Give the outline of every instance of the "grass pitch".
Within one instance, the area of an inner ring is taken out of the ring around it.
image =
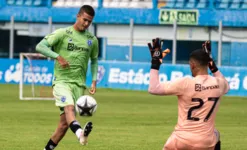
[[[94,122],[94,128],[89,138],[89,145],[85,146],[81,146],[72,132],[68,130],[67,134],[55,150],[145,150],[161,150],[165,142],[173,130],[177,120],[177,102],[176,97],[169,97],[153,96],[144,91],[144,92],[104,89],[98,89],[95,97],[98,103],[98,108],[96,114],[92,117],[77,117],[82,126],[89,120]],[[55,106],[53,101],[20,101],[18,97],[18,85],[6,85],[0,84],[0,150],[43,150],[45,145],[56,127],[59,119],[59,110]],[[222,150],[247,150],[247,98],[239,97],[223,97],[219,111],[217,116],[216,125],[221,134]]]

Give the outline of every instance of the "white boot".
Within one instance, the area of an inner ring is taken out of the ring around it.
[[[92,130],[93,126],[92,122],[87,122],[84,127],[81,133],[79,140],[82,145],[87,145],[88,142],[86,141],[88,141],[88,137],[90,133]]]

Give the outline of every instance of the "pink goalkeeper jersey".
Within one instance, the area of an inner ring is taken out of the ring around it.
[[[186,78],[181,78],[175,81],[171,81],[160,83],[158,79],[158,71],[151,68],[150,75],[150,80],[149,91],[151,94],[164,95],[177,95],[178,99],[178,121],[174,132],[176,139],[185,144],[190,145],[196,147],[211,147],[215,145],[217,141],[216,137],[214,134],[216,113],[218,109],[220,102],[220,97],[228,92],[229,87],[227,82],[222,74],[218,71],[214,73],[214,77],[209,75],[199,75],[194,78],[184,77]]]

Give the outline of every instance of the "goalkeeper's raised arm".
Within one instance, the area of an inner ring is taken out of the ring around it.
[[[207,42],[203,43],[202,48],[203,51],[209,56],[210,60],[208,64],[208,67],[212,73],[214,77],[215,77],[219,80],[221,80],[221,81],[225,86],[224,85],[225,89],[223,89],[223,93],[227,93],[229,91],[229,87],[228,82],[223,75],[219,70],[214,61],[212,56],[211,45],[210,41],[205,41]]]
[[[151,59],[151,64],[150,77],[150,81],[148,91],[150,94],[159,95],[179,94],[182,90],[181,89],[182,86],[177,86],[182,84],[179,83],[184,81],[182,80],[178,80],[175,82],[169,82],[161,83],[159,80],[159,73],[160,65],[162,64],[162,60],[166,55],[170,53],[170,49],[162,50],[162,40],[161,40],[158,38],[152,40],[152,44],[150,43],[148,43],[149,51],[150,49]]]

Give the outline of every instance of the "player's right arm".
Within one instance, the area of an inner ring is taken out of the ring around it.
[[[50,46],[47,40],[45,39],[42,40],[38,43],[36,47],[36,51],[46,56],[47,57],[49,57],[55,59],[59,56],[59,54],[55,52],[50,49]]]
[[[182,78],[175,81],[170,81],[161,83],[159,80],[159,69],[162,62],[162,58],[164,58],[170,51],[171,50],[167,49],[164,51],[161,50],[161,43],[159,38],[155,38],[157,39],[153,39],[153,43],[148,43],[148,45],[151,55],[152,59],[151,63],[150,77],[150,81],[148,91],[150,94],[159,95],[180,95],[183,90],[185,84],[186,78]]]
[[[45,36],[43,40],[37,44],[36,49],[36,51],[48,57],[55,59],[59,56],[59,54],[51,50],[51,47],[56,46],[63,37],[63,29],[59,29],[54,32]]]
[[[217,78],[219,80],[219,84],[223,87],[223,93],[221,94],[225,94],[229,91],[229,87],[228,82],[223,75],[218,69],[212,57],[211,50],[211,45],[209,41],[206,41],[203,45],[202,47],[204,51],[208,54],[211,59],[211,60],[208,65],[208,66],[210,70],[213,74],[213,76]]]
[[[159,95],[182,95],[182,93],[186,87],[186,86],[188,82],[189,78],[182,78],[178,79],[175,81],[170,81],[162,82],[162,84],[159,80],[159,77],[158,70],[154,69],[151,69],[150,72],[150,81],[148,91],[150,94]]]
[[[62,67],[65,68],[69,66],[68,62],[62,57],[57,53],[51,50],[51,47],[56,46],[63,38],[64,31],[63,29],[59,29],[54,32],[48,35],[38,43],[36,47],[36,51],[44,55],[44,56],[52,58],[57,60]]]

